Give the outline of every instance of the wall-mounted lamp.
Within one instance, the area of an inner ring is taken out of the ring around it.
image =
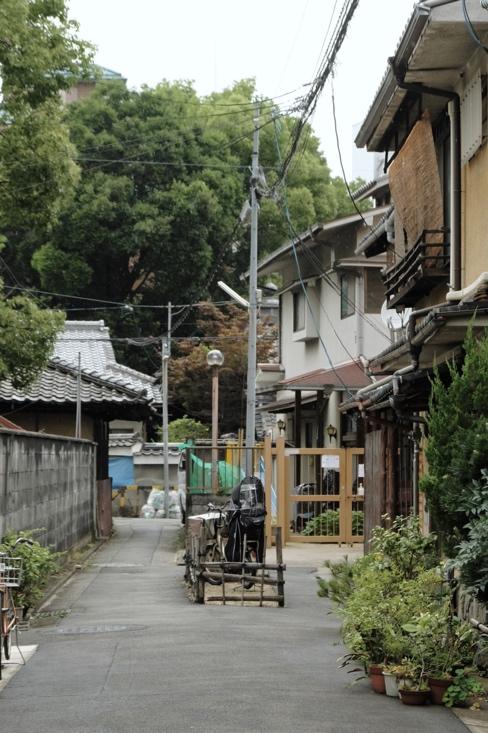
[[[331,424],[329,424],[326,428],[326,432],[329,437],[329,441],[331,444],[332,438],[337,439],[337,428]]]
[[[280,435],[280,437],[285,428],[285,421],[281,418],[277,420],[276,424],[278,428]]]

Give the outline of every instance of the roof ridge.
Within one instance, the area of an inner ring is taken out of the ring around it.
[[[82,377],[102,386],[107,386],[107,385],[124,392],[129,395],[140,397],[140,395],[147,390],[136,390],[132,388],[125,383],[117,380],[112,380],[107,378],[94,370],[88,370],[84,368],[79,369],[71,363],[66,362],[59,357],[53,357],[48,361],[48,366],[54,367],[55,369],[60,368],[66,372],[76,376],[80,373]]]

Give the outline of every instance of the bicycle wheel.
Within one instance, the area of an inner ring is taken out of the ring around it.
[[[3,647],[4,655],[6,660],[9,660],[11,656],[12,638],[12,631],[9,631],[3,638]]]
[[[223,558],[219,546],[215,544],[207,550],[205,559],[209,562],[220,562]],[[207,578],[207,582],[212,585],[222,585],[222,578],[218,578]],[[214,573],[219,571],[213,570]]]
[[[2,603],[4,603],[2,615],[2,644],[5,658],[9,660],[11,656],[12,638],[12,633],[15,628],[15,612],[13,604],[13,600],[10,592],[8,590],[3,594]]]

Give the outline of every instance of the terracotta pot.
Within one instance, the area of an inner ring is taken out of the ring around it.
[[[430,695],[430,690],[420,690],[400,689],[399,692],[400,698],[403,704],[410,705],[423,705],[429,699]]]
[[[383,674],[383,669],[381,665],[370,665],[368,672],[370,681],[372,688],[376,693],[381,694],[385,694],[386,690],[385,687],[385,680]]]
[[[430,676],[428,679],[429,685],[431,689],[431,698],[433,703],[439,705],[443,705],[443,696],[447,689],[451,685],[452,681],[451,679],[431,678]]]

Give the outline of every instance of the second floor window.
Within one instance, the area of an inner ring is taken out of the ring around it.
[[[343,274],[340,279],[340,298],[341,320],[354,314],[355,310],[355,279],[353,275],[349,274]]]
[[[303,291],[298,291],[293,294],[293,331],[296,332],[305,329],[305,306],[306,308],[305,297]]]

